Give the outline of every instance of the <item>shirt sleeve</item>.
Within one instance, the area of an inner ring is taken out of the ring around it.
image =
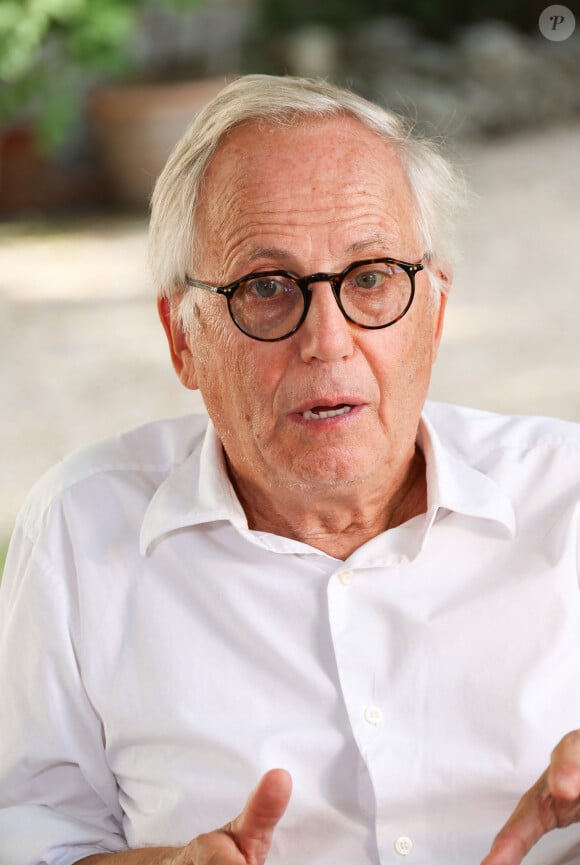
[[[102,725],[83,686],[79,645],[81,628],[76,601],[74,555],[67,540],[65,522],[56,515],[33,539],[20,523],[14,531],[0,588],[0,815],[0,865],[70,865],[87,855],[128,849],[122,829],[122,815],[115,778],[107,766]],[[46,551],[51,548],[60,550],[58,568]]]

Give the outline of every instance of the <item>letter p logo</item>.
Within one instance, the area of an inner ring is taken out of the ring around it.
[[[539,18],[538,25],[540,31],[544,37],[551,41],[563,41],[569,38],[575,30],[575,17],[572,11],[567,7],[560,5],[552,5],[543,10]]]

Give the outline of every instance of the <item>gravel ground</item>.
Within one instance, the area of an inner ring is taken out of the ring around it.
[[[2,363],[0,449],[1,459],[0,536],[9,534],[17,508],[36,477],[58,459],[80,445],[150,419],[203,408],[199,396],[183,389],[175,379],[157,318],[147,271],[145,221],[124,219],[34,230],[18,225],[0,225],[0,342]],[[516,413],[555,415],[580,422],[580,284],[577,254],[580,235],[580,124],[554,131],[529,134],[473,148],[463,155],[466,172],[476,197],[460,228],[460,243],[463,253],[448,309],[446,329],[431,388],[432,398]]]

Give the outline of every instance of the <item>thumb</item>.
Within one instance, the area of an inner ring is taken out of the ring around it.
[[[270,848],[274,831],[288,804],[292,790],[292,781],[289,773],[282,769],[272,769],[264,775],[250,796],[241,814],[230,824],[226,827],[226,831],[234,838],[236,844],[242,853],[248,865],[263,865]]]

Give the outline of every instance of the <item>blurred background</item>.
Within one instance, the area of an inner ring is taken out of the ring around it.
[[[156,315],[147,266],[147,208],[151,188],[171,148],[193,116],[231,77],[248,72],[325,76],[413,119],[420,134],[434,135],[467,176],[474,195],[458,230],[462,253],[448,310],[446,332],[432,383],[431,397],[506,412],[555,415],[580,422],[580,285],[577,252],[580,240],[580,20],[577,3],[554,7],[531,0],[146,0],[0,0],[0,408],[0,549],[6,546],[16,512],[33,481],[50,465],[78,446],[150,419],[204,408],[197,394],[184,391],[174,377]]]

